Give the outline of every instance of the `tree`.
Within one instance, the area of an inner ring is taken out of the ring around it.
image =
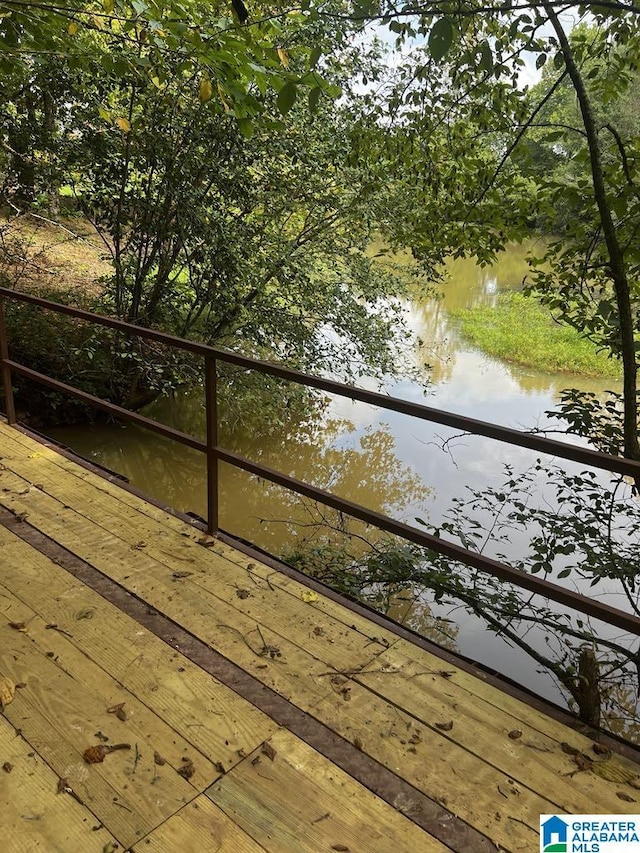
[[[640,49],[640,16],[622,3],[584,4],[527,3],[510,6],[472,2],[462,4],[359,2],[350,11],[357,20],[385,25],[395,35],[397,47],[407,47],[390,90],[373,106],[380,120],[392,125],[386,163],[395,175],[410,174],[401,186],[406,208],[423,209],[404,229],[404,237],[421,257],[437,260],[439,252],[475,253],[487,263],[508,239],[520,239],[539,213],[560,202],[567,188],[547,182],[537,182],[520,169],[524,139],[545,130],[549,140],[561,146],[561,138],[576,137],[573,127],[540,127],[544,110],[561,86],[570,86],[578,108],[581,154],[586,169],[580,184],[571,188],[578,211],[546,258],[552,273],[534,278],[534,287],[561,318],[602,342],[622,364],[624,380],[621,451],[631,459],[640,459],[637,400],[638,259],[636,234],[640,223],[637,164],[638,138],[634,126],[629,137],[610,123],[600,124],[594,102],[626,98]],[[534,100],[519,82],[526,56],[536,56],[536,67],[552,66]],[[578,30],[572,41],[559,8],[590,16],[599,35],[595,40]],[[589,292],[598,295],[596,311],[587,304]],[[333,14],[319,3],[314,6],[319,17]],[[601,73],[606,63],[611,71]]]
[[[38,60],[39,80],[59,80],[54,141],[46,159],[58,181],[70,187],[84,216],[95,225],[114,268],[97,307],[135,324],[151,326],[309,369],[330,371],[349,379],[362,373],[389,374],[402,367],[401,282],[363,253],[375,226],[375,212],[383,183],[352,156],[352,127],[357,106],[347,101],[335,108],[330,96],[336,96],[354,67],[364,67],[349,50],[336,62],[326,62],[323,78],[307,72],[307,63],[317,61],[321,38],[311,59],[296,43],[305,33],[278,29],[291,45],[272,49],[284,77],[271,91],[258,71],[239,102],[222,80],[211,77],[204,66],[162,42],[160,50],[138,22],[118,56],[106,49],[104,33],[76,31],[77,45],[99,42],[103,50],[93,59],[84,51],[81,62],[49,55]],[[124,405],[138,407],[169,388],[176,361],[165,360],[166,370],[151,371],[143,348],[115,338],[108,380],[92,389]],[[190,367],[182,364],[173,386],[194,378]],[[97,382],[95,369],[78,365],[76,372]],[[23,185],[18,170],[6,169],[15,186]],[[301,85],[308,86],[308,99],[298,97]],[[21,209],[16,196],[10,202]]]

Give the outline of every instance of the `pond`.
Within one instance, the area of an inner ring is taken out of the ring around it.
[[[370,406],[341,399],[330,400],[319,425],[261,436],[247,422],[220,438],[232,449],[269,466],[409,523],[417,516],[439,526],[455,498],[464,498],[469,490],[500,486],[505,463],[523,471],[535,461],[534,453],[482,438],[456,437],[453,431]],[[458,260],[449,265],[450,278],[442,288],[442,298],[417,298],[406,306],[409,325],[423,343],[413,352],[418,377],[388,383],[384,390],[392,395],[522,430],[553,425],[546,412],[554,406],[562,389],[571,387],[601,393],[616,386],[612,380],[594,380],[571,374],[553,375],[499,361],[485,355],[462,339],[450,311],[493,302],[498,292],[519,286],[526,271],[526,247],[512,247],[489,269],[479,269],[472,260]],[[90,429],[57,429],[54,437],[82,455],[128,477],[134,485],[179,510],[206,515],[203,456],[138,428],[95,426]],[[280,556],[313,534],[314,511],[304,500],[221,464],[221,528]],[[408,602],[401,596],[392,603],[392,616],[421,631],[445,642],[460,651],[555,701],[564,702],[563,694],[547,671],[539,672],[527,654],[489,633],[484,622],[457,608],[442,608],[425,598]],[[159,401],[151,409],[152,416],[186,432],[204,429],[202,394]]]

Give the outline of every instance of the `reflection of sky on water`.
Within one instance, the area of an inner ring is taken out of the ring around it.
[[[237,440],[238,451],[323,488],[335,488],[338,493],[378,511],[387,506],[394,517],[411,522],[417,515],[438,526],[454,498],[469,497],[469,489],[499,488],[506,463],[521,472],[534,463],[539,454],[473,435],[456,438],[443,450],[443,443],[458,431],[336,396],[325,415],[326,429],[308,437],[288,435],[255,436],[248,427]],[[505,257],[504,264],[490,271],[477,269],[471,261],[457,261],[452,268],[453,280],[443,288],[443,299],[426,299],[407,306],[411,329],[425,342],[415,353],[415,365],[433,364],[429,386],[408,379],[390,382],[385,390],[393,396],[510,427],[528,429],[549,425],[544,413],[555,405],[560,390],[569,386],[602,393],[614,383],[545,374],[496,361],[463,343],[447,310],[493,300],[498,289],[519,284],[523,273],[523,251]],[[205,515],[204,459],[193,452],[135,428],[96,427],[88,430],[58,430],[58,438],[92,459],[127,475],[135,485],[182,510],[192,509]],[[224,505],[223,527],[276,553],[287,547],[289,526],[283,522],[302,510],[300,500],[222,465],[221,496]],[[557,701],[561,699],[548,674],[539,674],[526,654],[494,639],[482,622],[461,612],[431,604],[434,614],[458,620],[457,649]],[[179,402],[159,417],[175,427],[196,432],[203,413],[200,397]],[[512,554],[525,547],[527,532],[515,536]],[[377,382],[360,381],[360,386],[379,391]],[[610,595],[609,602],[622,607],[625,603]],[[594,595],[604,595],[604,585]]]

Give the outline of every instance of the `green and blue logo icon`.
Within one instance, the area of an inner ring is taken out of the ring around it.
[[[567,853],[567,843],[568,825],[564,820],[557,816],[552,816],[541,824],[541,849],[542,853]]]

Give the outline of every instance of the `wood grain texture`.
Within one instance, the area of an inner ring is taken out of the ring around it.
[[[538,849],[538,814],[555,811],[633,813],[639,806],[616,796],[621,790],[636,800],[635,790],[578,770],[571,757],[561,750],[564,741],[588,754],[591,741],[512,696],[398,637],[318,593],[307,600],[308,587],[238,552],[0,423],[0,503],[28,522],[183,627],[486,836],[509,853]],[[133,712],[128,722],[141,744],[165,740],[168,729],[177,741],[167,747],[167,768],[173,775],[187,745],[202,752],[203,779],[162,790],[162,802],[148,802],[148,792],[131,788],[131,755],[116,753],[96,768],[82,795],[89,807],[108,816],[108,826],[137,850],[219,850],[278,853],[309,853],[346,847],[351,851],[444,851],[444,847],[294,736],[285,731],[17,537],[0,527],[0,612],[7,621],[29,621],[27,632],[13,631],[9,646],[0,641],[0,672],[26,683],[5,713],[55,769],[74,766],[87,732],[102,729],[105,705],[123,701]],[[228,772],[199,795],[208,774],[219,760]],[[269,736],[276,753],[273,761],[257,746]],[[615,756],[614,761],[631,774],[638,768]],[[48,623],[55,623],[73,637],[46,629]]]
[[[239,752],[249,753],[278,727],[272,720],[140,625],[17,537],[0,527],[0,575],[1,583],[49,624],[54,624],[73,636],[68,637],[55,631],[46,631],[47,647],[60,655],[68,643],[74,646],[85,660],[92,661],[112,676],[117,686],[113,695],[121,702],[123,689],[132,694],[181,736],[176,740],[189,744],[227,769],[237,760]],[[83,673],[81,658],[77,664]],[[199,769],[203,773],[206,762]]]
[[[270,740],[268,746],[246,759],[207,791],[207,795],[240,827],[270,853],[317,853],[322,850],[345,850],[363,853],[446,853],[447,848],[354,780],[290,732],[280,730]]]
[[[0,714],[0,829],[3,853],[32,853],[37,850],[46,853],[103,853],[104,847],[116,839],[100,823],[96,816],[67,793],[57,794],[58,777],[37,755],[30,744]],[[3,769],[3,765],[11,765],[10,773]]]
[[[355,681],[351,681],[348,708],[337,699],[325,700],[311,712],[344,737],[428,796],[512,853],[530,853],[538,844],[539,815],[556,811],[555,804],[546,798],[544,790],[537,792],[515,783],[513,778],[493,767],[490,761],[490,743],[485,742],[486,754],[482,759],[445,737],[443,732],[432,730],[393,703],[379,697]]]
[[[220,809],[218,809],[207,796],[202,795],[187,805],[132,848],[135,853],[212,853],[265,853],[265,849],[242,830]]]
[[[425,737],[441,737],[460,746],[514,780],[515,784],[540,792],[555,805],[555,810],[567,813],[589,813],[595,802],[603,813],[634,813],[638,809],[636,788],[608,781],[592,772],[578,772],[574,758],[563,751],[561,744],[565,742],[596,760],[600,760],[593,750],[593,741],[556,722],[555,739],[535,728],[541,715],[516,700],[506,703],[518,716],[481,697],[466,688],[471,678],[463,672],[443,668],[442,662],[412,646],[412,658],[393,648],[378,658],[371,672],[356,676],[356,680],[377,695],[410,714],[425,727]],[[606,759],[608,766],[614,765],[637,777],[640,768],[621,756]],[[454,723],[449,732],[439,729],[438,724]],[[617,796],[618,792],[625,793],[633,800],[629,802]],[[534,726],[529,725],[522,717],[532,719]],[[514,738],[509,737],[509,732],[522,734]]]
[[[171,528],[104,497],[92,486],[82,480],[70,483],[71,477],[61,477],[53,470],[46,470],[40,460],[12,461],[5,456],[4,462],[20,479],[13,478],[8,474],[0,479],[11,492],[5,493],[7,505],[29,513],[30,504],[44,504],[38,497],[38,491],[45,493],[63,505],[70,505],[89,522],[113,533],[132,550],[140,552],[129,571],[149,573],[162,572],[162,565],[171,573],[192,572],[189,581],[201,586],[236,609],[294,642],[312,646],[322,660],[336,669],[351,667],[354,662],[344,657],[354,646],[375,643],[387,646],[396,638],[379,628],[372,637],[372,624],[332,601],[320,611],[304,600],[303,594],[309,590],[301,585],[285,590],[259,575],[257,564],[229,559],[222,554],[223,545],[208,537],[176,536]],[[323,632],[315,633],[319,611],[323,616]],[[26,491],[37,477],[40,489]],[[213,545],[206,548],[199,541]],[[315,605],[321,598],[316,596]]]
[[[387,647],[326,618],[319,624],[315,610],[311,619],[302,619],[304,601],[296,608],[290,596],[284,593],[264,605],[248,600],[237,596],[238,587],[212,577],[210,583],[221,586],[217,595],[194,581],[208,572],[207,565],[190,565],[187,576],[179,576],[186,563],[180,562],[181,569],[158,562],[144,549],[134,549],[116,535],[117,522],[108,516],[108,503],[103,508],[103,519],[109,529],[92,522],[38,488],[30,487],[13,472],[5,470],[0,473],[0,484],[10,491],[0,492],[0,504],[28,515],[29,522],[177,622],[260,680],[304,709],[332,691],[325,674],[332,670],[355,670],[369,663]],[[244,591],[247,583],[246,573],[234,570]],[[203,560],[220,559],[203,548]],[[266,597],[272,594],[267,585],[260,595]]]
[[[0,620],[0,674],[23,686],[16,690],[15,700],[4,709],[4,715],[61,778],[66,778],[85,804],[126,848],[196,796],[195,788],[168,763],[157,767],[153,753],[169,747],[169,742],[156,743],[153,731],[149,731],[133,717],[123,723],[107,711],[105,700],[93,692],[83,679],[65,671],[53,657],[45,656],[29,634],[10,629],[5,618]],[[131,748],[107,756],[102,764],[87,764],[82,757],[85,749],[100,743],[106,736],[108,744],[129,743]]]

